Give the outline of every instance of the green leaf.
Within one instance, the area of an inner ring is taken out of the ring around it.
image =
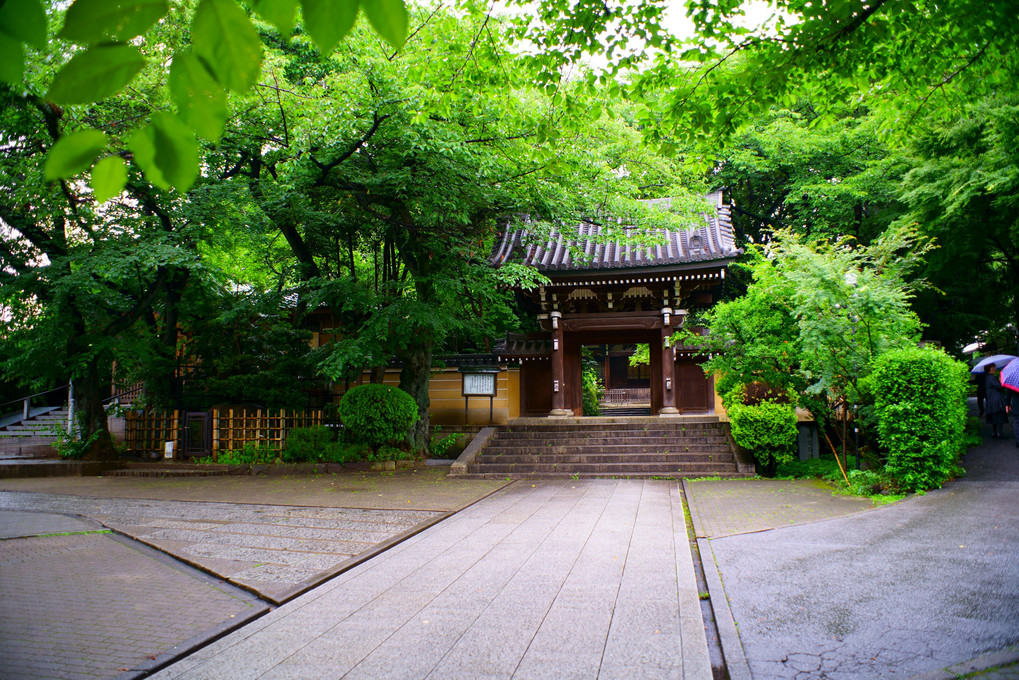
[[[118,156],[108,156],[98,161],[92,169],[90,183],[93,190],[95,200],[99,203],[103,203],[122,192],[127,180],[127,171],[124,161]]]
[[[125,44],[109,44],[90,48],[86,51],[78,54],[58,72],[50,87],[47,98],[58,103],[69,104],[83,104],[95,102],[112,95],[124,87],[144,66],[145,60],[135,46]]]
[[[169,113],[158,113],[153,115],[150,125],[134,132],[128,139],[128,145],[134,155],[134,159],[142,169],[147,179],[155,186],[166,189],[172,186],[182,192],[186,192],[197,178],[199,151],[192,130],[178,118]]]
[[[408,29],[408,15],[403,0],[362,0],[365,13],[372,25],[380,35],[396,49],[401,48],[406,40]]]
[[[24,78],[24,54],[21,41],[12,38],[4,33],[0,33],[0,82],[5,82],[18,86]]]
[[[323,56],[328,55],[339,41],[352,29],[355,23],[359,6],[359,0],[301,0],[305,26],[318,47]]]
[[[277,28],[284,38],[289,38],[293,32],[294,18],[298,0],[254,0],[253,7],[258,14]]]
[[[223,88],[207,70],[200,59],[193,54],[176,54],[170,67],[169,84],[172,99],[176,103],[181,116],[198,134],[212,141],[218,140],[222,134],[223,128],[228,115],[225,92]]]
[[[128,40],[142,34],[168,12],[168,4],[166,0],[76,0],[68,10],[60,37],[83,44],[92,44],[109,40]]]
[[[69,178],[88,168],[97,156],[105,147],[107,143],[107,136],[101,131],[89,129],[80,131],[61,137],[49,152],[45,166],[45,176],[48,180]]]
[[[40,0],[6,0],[0,3],[0,32],[18,40],[34,46],[39,49],[45,48],[47,40],[47,22],[45,12]]]
[[[259,76],[263,55],[261,42],[257,32],[245,12],[232,0],[201,0],[194,17],[191,28],[191,36],[195,54],[204,61],[206,66],[226,88],[239,92],[245,92],[253,85]]]

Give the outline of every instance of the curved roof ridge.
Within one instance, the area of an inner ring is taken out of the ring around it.
[[[732,259],[740,252],[735,246],[730,206],[724,202],[722,190],[714,190],[704,197],[715,206],[714,214],[704,213],[703,218],[688,229],[651,228],[648,233],[659,238],[658,242],[632,243],[627,239],[603,240],[603,227],[596,223],[580,223],[573,229],[554,228],[539,243],[527,243],[527,230],[521,227],[508,227],[493,251],[490,262],[497,266],[513,259],[514,254],[519,254],[523,263],[542,271],[581,271],[593,269],[627,269],[637,267],[667,266]],[[670,198],[646,200],[651,204],[669,204]]]

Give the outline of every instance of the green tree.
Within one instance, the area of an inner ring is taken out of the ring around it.
[[[865,245],[882,232],[903,211],[897,200],[898,182],[909,167],[907,161],[878,138],[882,120],[863,111],[842,115],[828,126],[811,125],[819,119],[808,103],[804,102],[793,110],[772,110],[753,122],[721,154],[720,164],[713,174],[715,181],[726,188],[733,207],[733,222],[740,242],[763,243],[772,229],[786,228],[815,240],[833,239],[848,235]]]
[[[0,95],[4,153],[0,159],[0,234],[4,247],[0,252],[0,307],[11,322],[0,339],[5,346],[5,372],[32,380],[73,381],[86,440],[96,433],[89,456],[100,457],[112,452],[102,401],[111,395],[108,388],[114,360],[147,357],[173,357],[177,342],[177,321],[181,296],[193,278],[200,278],[201,269],[195,249],[198,227],[174,211],[174,200],[135,180],[130,180],[123,198],[99,207],[79,183],[48,181],[46,151],[55,148],[64,137],[58,112],[42,102],[15,96],[4,85]],[[92,112],[95,120],[109,122],[117,111],[111,109]]]
[[[919,338],[920,324],[908,304],[918,284],[910,279],[930,246],[910,229],[894,229],[864,248],[848,241],[814,243],[789,231],[776,232],[773,240],[754,260],[751,284],[745,297],[719,304],[705,314],[706,337],[681,334],[676,339],[700,346],[710,357],[704,368],[717,376],[719,392],[726,393],[742,385],[761,382],[774,389],[797,395],[798,405],[810,410],[819,422],[831,422],[834,409],[842,412],[870,405],[859,384],[871,371],[875,360],[889,350],[914,345]]]
[[[922,232],[935,239],[941,247],[930,255],[925,275],[937,289],[922,292],[917,306],[932,335],[956,352],[984,332],[1001,337],[1001,346],[1015,351],[1016,331],[1019,327],[1019,143],[1019,97],[1002,95],[976,103],[967,108],[965,115],[934,125],[916,137],[916,160],[902,183],[902,200],[910,207],[902,222],[916,224]]]
[[[24,100],[71,107],[98,103],[124,91],[142,71],[154,67],[162,71],[168,58],[172,62],[168,79],[159,83],[163,96],[172,100],[178,112],[155,111],[138,127],[133,122],[112,133],[91,127],[65,137],[50,156],[48,176],[67,180],[91,168],[89,183],[101,201],[121,193],[127,180],[120,152],[125,146],[131,158],[155,187],[188,190],[199,172],[195,134],[217,142],[226,118],[228,93],[247,93],[258,81],[264,56],[258,28],[247,10],[232,0],[201,0],[174,7],[164,0],[122,0],[113,4],[95,0],[77,0],[68,7],[49,5],[49,15],[41,0],[10,0],[0,6],[0,82],[11,84]],[[362,9],[376,32],[397,49],[408,36],[408,15],[402,0],[345,0],[342,4],[320,0],[300,0],[305,29],[325,56],[353,28]],[[288,40],[295,31],[296,0],[256,0],[253,8],[281,39]],[[189,27],[189,42],[161,42],[167,27]],[[38,60],[26,59],[26,46],[32,55],[52,57],[58,68],[46,67],[46,77],[39,78]],[[139,39],[153,50],[136,46]]]
[[[695,34],[685,41],[669,33],[670,4],[649,0],[633,3],[569,2],[565,0],[542,0],[537,11],[521,12],[521,35],[539,47],[534,58],[536,75],[552,85],[573,74],[573,67],[590,54],[609,60],[606,66],[589,68],[586,79],[591,85],[624,74],[622,92],[647,106],[642,120],[648,141],[670,152],[696,146],[699,153],[711,153],[763,113],[775,107],[789,107],[804,99],[829,121],[837,118],[849,102],[883,113],[889,130],[901,134],[930,111],[954,111],[987,93],[1013,88],[1019,71],[1019,19],[1010,3],[963,0],[951,3],[905,0],[843,0],[827,3],[781,0],[771,4],[771,16],[756,26],[746,21],[752,4],[744,0],[688,0],[684,10]]]

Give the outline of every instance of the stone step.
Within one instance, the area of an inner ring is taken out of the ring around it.
[[[44,435],[55,436],[54,430],[61,429],[61,423],[55,423],[43,425],[16,425],[4,430],[0,431],[0,437],[7,436],[11,436],[16,437],[21,436]]]
[[[516,474],[539,475],[543,476],[551,473],[586,474],[605,476],[648,475],[661,475],[680,474],[696,476],[710,476],[724,472],[735,473],[734,466],[730,466],[725,470],[720,470],[718,465],[711,463],[636,463],[614,464],[587,464],[579,463],[567,465],[547,464],[530,464],[526,465],[504,464],[493,464],[489,463],[477,469],[471,468],[468,473],[478,473],[498,475]]]
[[[510,428],[522,426],[532,427],[581,427],[588,428],[608,425],[614,427],[630,427],[654,424],[668,426],[677,426],[710,423],[718,424],[722,421],[718,416],[706,415],[682,415],[662,417],[657,416],[643,417],[625,417],[607,416],[550,418],[546,417],[527,417],[515,419],[508,424]]]
[[[486,447],[482,455],[515,455],[539,457],[571,455],[587,455],[610,454],[620,455],[673,454],[681,455],[686,454],[731,454],[731,448],[723,444],[716,445],[674,446],[647,446],[626,444],[607,446],[582,446],[560,445],[556,443],[551,443],[545,446]]]
[[[531,455],[497,454],[489,454],[487,451],[474,462],[481,465],[500,464],[564,464],[581,463],[585,464],[660,463],[680,463],[689,462],[716,463],[730,465],[735,463],[735,458],[731,452],[719,453],[649,453],[631,454],[589,453],[535,456]]]
[[[686,429],[709,428],[722,428],[722,423],[716,420],[693,421],[662,419],[655,418],[647,420],[635,419],[616,423],[607,418],[605,422],[561,422],[553,420],[546,420],[539,423],[515,421],[505,426],[502,431],[512,432],[519,431],[545,432],[568,431],[608,431],[612,432],[636,430],[654,430],[673,431]]]
[[[654,433],[634,432],[612,433],[548,433],[542,436],[514,436],[507,433],[499,433],[492,439],[493,443],[498,441],[515,445],[529,446],[553,441],[562,442],[590,443],[594,445],[607,445],[633,441],[665,443],[672,443],[692,441],[705,442],[726,442],[727,438],[724,432],[720,431],[696,431],[684,433]]]
[[[682,450],[686,447],[729,447],[729,441],[720,433],[714,436],[689,435],[685,436],[633,436],[595,437],[565,436],[538,438],[527,437],[509,438],[498,436],[488,443],[488,449],[538,449],[551,446],[564,447],[586,447],[590,448],[626,446],[631,447],[663,447]]]
[[[636,472],[620,473],[555,472],[525,473],[518,472],[510,473],[490,473],[486,472],[478,473],[468,472],[457,477],[463,479],[494,480],[516,479],[529,480],[599,479],[649,479],[672,480],[687,478],[715,477],[724,478],[740,478],[753,477],[753,474],[733,472],[713,472],[706,474],[692,470],[667,473],[640,473]]]
[[[26,433],[32,434],[42,432],[49,433],[56,429],[66,426],[67,418],[67,409],[60,409],[25,420],[16,422],[0,429],[0,438],[6,435],[13,436],[22,436]]]

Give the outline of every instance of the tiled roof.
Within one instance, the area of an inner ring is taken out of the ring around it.
[[[532,334],[528,335],[516,333],[507,333],[505,338],[498,341],[493,349],[493,353],[500,357],[542,357],[551,355],[552,347],[550,334],[540,334],[540,338]]]
[[[544,244],[527,243],[527,229],[507,229],[489,260],[497,266],[509,261],[520,261],[545,273],[556,272],[628,269],[688,264],[735,258],[739,254],[734,242],[729,205],[723,203],[721,191],[715,191],[705,198],[716,206],[715,215],[704,214],[702,223],[683,231],[657,230],[662,237],[654,246],[640,246],[598,241],[601,225],[581,224],[574,232],[566,234],[554,229]],[[669,199],[660,199],[652,202],[664,202]],[[578,249],[583,255],[577,256]]]

